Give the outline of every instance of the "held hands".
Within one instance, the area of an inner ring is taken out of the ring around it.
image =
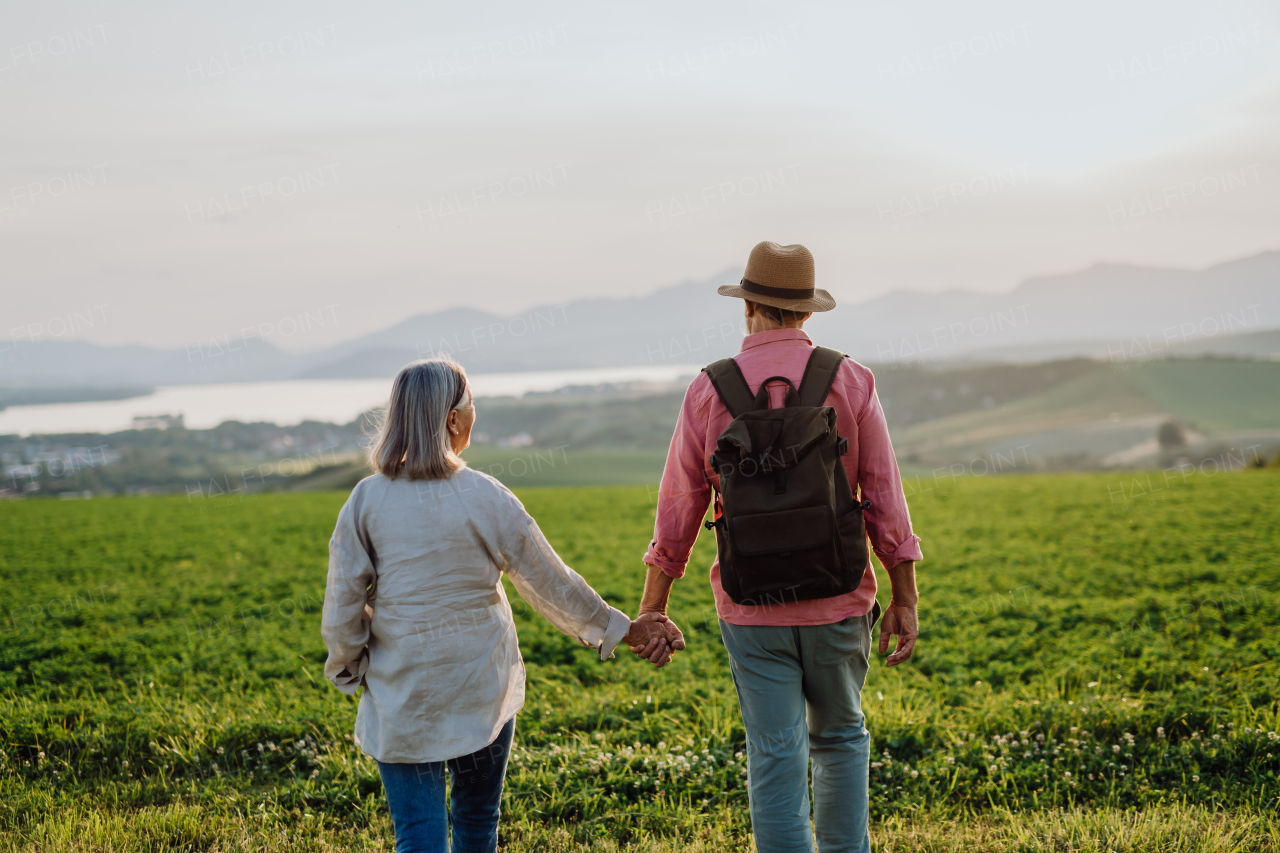
[[[913,652],[919,632],[916,606],[891,602],[883,616],[879,641],[879,653],[884,654],[888,651],[891,635],[897,635],[898,639],[895,650],[886,660],[887,666],[894,666],[908,660]]]
[[[632,652],[649,661],[659,668],[669,662],[674,652],[685,649],[685,643],[681,631],[665,614],[655,611],[642,613],[631,625],[631,629],[622,641],[631,648]]]

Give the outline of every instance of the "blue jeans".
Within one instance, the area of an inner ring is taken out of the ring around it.
[[[820,853],[867,853],[870,849],[868,826],[868,773],[870,738],[859,702],[868,667],[872,627],[879,614],[878,605],[871,613],[832,624],[808,626],[739,626],[720,621],[747,736],[748,790],[753,831],[758,853],[812,852],[815,833]],[[813,824],[811,829],[808,770],[810,757],[813,761]]]
[[[449,828],[453,830],[453,850],[462,853],[495,853],[497,845],[497,830],[503,784],[514,731],[514,718],[505,724],[492,744],[470,755],[444,761],[419,764],[378,763],[394,827],[396,853],[450,853]],[[445,799],[445,776],[446,764],[453,781],[448,806]]]

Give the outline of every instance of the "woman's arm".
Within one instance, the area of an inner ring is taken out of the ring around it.
[[[627,615],[612,607],[577,573],[562,561],[515,496],[503,487],[497,485],[495,521],[499,563],[523,598],[562,632],[588,647],[597,649],[601,660],[609,659],[620,642],[648,647],[655,663],[666,656],[668,637],[663,614],[650,614],[633,623]]]
[[[330,562],[323,610],[321,632],[329,654],[325,667],[326,677],[344,692],[353,695],[361,684],[369,662],[367,645],[369,641],[372,612],[368,606],[376,584],[376,574],[371,556],[358,533],[357,496],[354,492],[341,511],[330,544]]]
[[[533,520],[520,507],[523,521],[511,524],[508,532],[503,537],[503,568],[523,598],[562,632],[588,647],[598,649],[601,661],[611,657],[615,648],[631,631],[631,620],[627,615],[607,604],[584,579],[561,560]]]

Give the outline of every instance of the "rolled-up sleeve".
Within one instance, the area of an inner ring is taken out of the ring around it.
[[[711,499],[712,487],[706,472],[708,454],[703,436],[709,385],[705,374],[701,374],[688,388],[676,423],[659,490],[654,535],[643,559],[646,564],[656,566],[669,576],[677,579],[683,576]]]
[[[329,654],[324,668],[326,677],[343,692],[354,695],[361,684],[369,664],[368,645],[373,614],[371,606],[375,595],[376,573],[373,559],[359,534],[358,495],[354,492],[340,512],[335,530],[329,544],[330,560],[323,610],[321,632]]]
[[[496,536],[498,564],[511,580],[522,598],[560,630],[584,646],[597,650],[601,661],[611,658],[616,647],[630,629],[631,620],[626,614],[612,607],[576,572],[564,563],[551,546],[538,526],[513,494],[499,486],[505,494]]]
[[[859,449],[856,481],[864,499],[871,500],[871,506],[865,513],[866,525],[874,553],[887,569],[904,562],[921,560],[920,539],[912,532],[911,521],[899,470],[890,440],[886,420],[872,380],[868,372],[869,386],[864,404],[857,415]]]

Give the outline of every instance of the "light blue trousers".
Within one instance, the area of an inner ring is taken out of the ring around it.
[[[870,849],[868,826],[868,771],[870,740],[859,701],[868,669],[872,627],[880,612],[877,605],[871,613],[824,626],[738,626],[719,621],[746,729],[750,812],[758,853],[812,852],[815,834],[820,853],[867,853]],[[808,766],[813,759],[813,823],[811,829]]]

